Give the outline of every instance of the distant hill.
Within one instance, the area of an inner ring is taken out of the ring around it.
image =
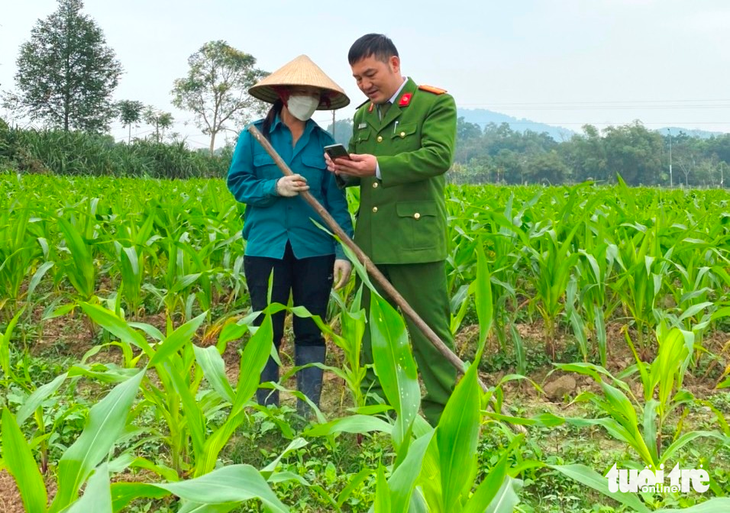
[[[718,132],[708,131],[696,129],[690,129],[678,127],[666,127],[654,130],[664,136],[667,136],[669,129],[673,137],[678,135],[682,132],[689,136],[703,139],[707,139],[716,136],[725,135],[725,132]]]
[[[525,119],[518,119],[510,116],[485,109],[457,109],[459,117],[463,117],[466,122],[477,124],[483,128],[490,123],[500,124],[505,123],[509,124],[512,130],[520,132],[524,132],[528,130],[539,133],[546,132],[557,142],[562,142],[568,140],[576,133],[568,129],[554,126]]]

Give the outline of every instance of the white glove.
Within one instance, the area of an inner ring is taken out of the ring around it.
[[[276,192],[279,196],[288,197],[292,197],[296,196],[301,192],[309,190],[309,188],[304,177],[298,174],[294,174],[292,175],[284,176],[277,181],[276,186]]]
[[[348,283],[351,273],[352,269],[352,265],[350,261],[346,259],[336,259],[334,265],[333,270],[333,274],[335,283],[334,287],[336,290],[341,288]]]

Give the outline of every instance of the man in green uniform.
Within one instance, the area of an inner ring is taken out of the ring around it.
[[[350,160],[339,158],[333,162],[326,157],[329,170],[334,172],[348,185],[360,185],[360,204],[354,239],[406,300],[447,346],[453,349],[453,339],[449,327],[449,304],[446,281],[447,232],[444,190],[446,173],[453,160],[457,118],[454,99],[443,90],[427,86],[418,86],[412,79],[402,76],[397,49],[389,38],[379,34],[368,34],[357,40],[350,49],[348,59],[358,87],[370,99],[358,108],[353,121],[353,135],[349,145]],[[455,370],[416,327],[408,321],[413,350],[427,393],[422,402],[423,413],[432,425],[436,424],[453,389],[456,377]],[[372,363],[370,340],[366,333],[364,355],[366,363]]]

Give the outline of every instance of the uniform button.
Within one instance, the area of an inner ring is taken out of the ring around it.
[[[377,142],[379,143],[383,141],[383,137],[382,136],[378,136],[377,138]]]
[[[401,138],[404,138],[406,134],[404,133],[406,132],[402,132],[399,134]]]
[[[378,182],[373,182],[373,188],[378,188],[379,184],[378,186]]]
[[[414,214],[414,218],[417,220],[420,219],[421,215],[418,212]]]
[[[378,209],[378,207],[373,207],[372,210],[373,213],[377,213]]]

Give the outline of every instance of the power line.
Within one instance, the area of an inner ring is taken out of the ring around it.
[[[639,111],[654,110],[665,110],[669,111],[676,110],[697,110],[710,109],[714,110],[723,109],[730,109],[730,103],[726,104],[704,105],[647,105],[643,106],[635,105],[606,105],[580,106],[576,105],[554,106],[501,106],[493,104],[459,104],[456,106],[461,107],[465,105],[476,107],[495,109],[507,109],[511,111],[583,111],[606,110],[635,110]]]
[[[552,121],[547,122],[537,121],[502,121],[505,123],[512,125],[530,125],[534,124],[549,125],[592,125],[596,124],[607,125],[620,125],[633,124],[630,122],[621,122],[607,121],[568,122]],[[639,120],[642,125],[652,125],[673,126],[685,124],[704,125],[730,125],[730,121],[726,122],[690,121],[653,122],[644,122]],[[497,122],[483,121],[481,122],[470,122],[473,124],[498,123]]]
[[[460,103],[460,105],[480,105],[509,106],[522,105],[531,106],[535,105],[539,106],[560,105],[593,105],[598,104],[602,105],[609,104],[661,104],[684,103],[709,102],[722,103],[730,103],[730,99],[684,99],[682,100],[615,100],[571,101],[549,102],[492,102],[481,104]]]

